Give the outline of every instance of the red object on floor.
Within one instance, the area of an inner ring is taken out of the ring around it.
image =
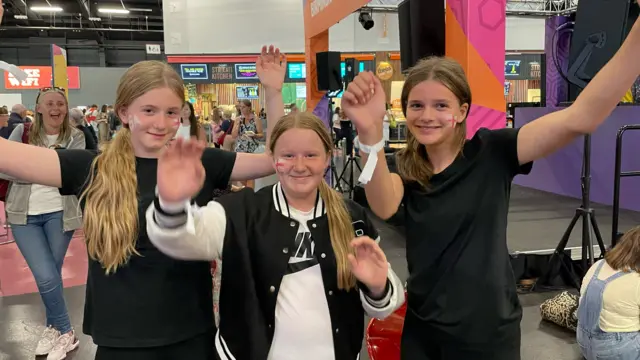
[[[400,360],[400,347],[402,331],[406,312],[406,301],[398,310],[384,320],[372,319],[369,323],[366,330],[366,341],[368,353],[371,360]]]
[[[11,296],[38,292],[33,276],[17,246],[15,243],[0,245],[0,296]],[[78,230],[74,235],[66,255],[62,273],[64,287],[72,287],[86,284],[88,265],[87,253],[84,241],[84,237],[82,231]],[[4,225],[5,220],[4,213],[4,203],[0,203],[0,224]],[[0,244],[8,240],[5,236],[0,236]],[[4,233],[4,228],[0,228],[0,235]],[[9,240],[13,239],[11,234],[9,234]]]

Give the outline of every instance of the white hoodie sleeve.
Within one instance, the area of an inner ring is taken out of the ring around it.
[[[202,208],[190,205],[188,201],[181,203],[167,203],[157,198],[146,212],[147,233],[150,240],[158,250],[171,257],[182,260],[208,261],[221,258],[226,229],[227,218],[224,209],[220,203],[212,201]]]

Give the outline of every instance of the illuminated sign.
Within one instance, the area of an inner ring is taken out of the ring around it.
[[[208,71],[208,64],[180,64],[182,79],[187,80],[209,80]]]
[[[222,64],[213,64],[211,70],[211,76],[212,74],[211,80],[215,83],[233,83],[233,75],[234,67],[229,64],[220,63]]]
[[[235,73],[236,79],[240,80],[251,79],[258,79],[257,73],[256,66],[255,64],[235,64]]]
[[[520,75],[520,65],[521,61],[519,60],[506,60],[505,63],[505,75],[508,76],[516,76]]]
[[[306,77],[306,64],[304,63],[289,63],[288,66],[289,78],[292,79],[305,79]]]

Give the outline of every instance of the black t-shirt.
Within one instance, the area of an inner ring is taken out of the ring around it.
[[[136,168],[139,198],[138,207],[139,235],[136,247],[141,256],[134,255],[125,266],[118,269],[115,274],[107,275],[99,262],[89,259],[89,272],[87,281],[83,331],[93,337],[93,341],[99,346],[118,347],[151,347],[172,344],[213,330],[214,326],[210,263],[175,260],[165,255],[155,248],[147,237],[145,213],[154,199],[157,175],[157,159],[136,158]],[[64,150],[58,152],[61,166],[62,186],[59,191],[63,195],[80,195],[84,189],[96,153],[84,150]],[[211,200],[215,189],[226,188],[235,162],[235,153],[214,149],[206,149],[202,158],[206,173],[206,180],[203,189],[194,200],[201,207]]]
[[[533,163],[520,166],[517,155],[517,129],[486,130],[481,128],[472,139],[466,142],[463,153],[451,166],[431,178],[430,188],[426,191],[415,183],[406,183],[404,195],[407,241],[407,256],[410,276],[408,282],[408,303],[411,314],[422,320],[426,330],[440,341],[482,346],[509,340],[510,336],[516,335],[522,315],[508,254],[506,239],[508,207],[512,180],[518,174],[529,174]]]

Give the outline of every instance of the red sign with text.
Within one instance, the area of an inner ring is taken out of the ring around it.
[[[28,78],[22,82],[17,79],[11,74],[7,72],[4,73],[5,83],[5,89],[9,90],[38,89],[52,86],[52,67],[48,66],[20,66],[20,68],[28,74]],[[71,66],[67,68],[69,84],[67,89],[80,89],[80,76],[79,67]]]

